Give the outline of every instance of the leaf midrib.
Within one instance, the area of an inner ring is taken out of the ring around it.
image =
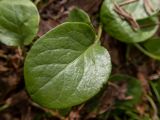
[[[82,56],[90,49],[95,45],[98,43],[95,42],[89,46],[84,52],[81,53],[83,54],[81,54],[74,60],[65,66],[63,70],[57,73],[55,76],[51,77],[51,80],[47,82],[41,87],[36,91],[33,93],[31,93],[31,95],[32,97],[40,91],[51,82],[53,81],[53,79],[64,71],[65,71],[66,68],[73,63],[81,58],[81,56]]]

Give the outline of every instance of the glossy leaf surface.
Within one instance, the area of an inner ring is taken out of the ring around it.
[[[37,9],[35,5],[29,0],[0,0],[0,41],[6,45],[17,46],[27,45],[31,43],[36,34],[38,30],[39,20],[39,14]]]
[[[67,22],[58,26],[39,39],[33,46],[30,51],[26,59],[24,71],[26,84],[27,89],[31,96],[34,101],[43,106],[50,108],[65,108],[73,106],[81,103],[87,100],[96,94],[106,82],[111,70],[111,66],[110,57],[106,49],[101,46],[95,42],[96,36],[91,27],[85,23],[74,22],[70,23],[71,22]]]
[[[138,29],[135,31],[127,21],[123,19],[116,13],[114,9],[114,5],[112,1],[113,0],[105,0],[102,5],[100,14],[101,20],[101,21],[103,24],[104,28],[107,33],[115,38],[124,42],[131,43],[144,41],[149,38],[153,36],[157,30],[158,26],[156,25],[157,23],[157,18],[154,18],[150,17],[146,20],[143,20],[139,21],[140,26],[143,26],[139,29]],[[141,14],[141,13],[137,11],[136,10],[137,14]],[[150,23],[150,25],[146,25],[146,23]]]

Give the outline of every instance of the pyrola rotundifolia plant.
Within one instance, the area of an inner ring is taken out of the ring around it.
[[[64,23],[56,27],[44,35],[35,42],[28,53],[25,60],[24,69],[24,73],[26,88],[30,95],[33,100],[40,105],[49,108],[62,108],[71,107],[75,105],[79,104],[89,99],[99,92],[103,86],[106,82],[108,78],[111,71],[111,64],[110,57],[107,50],[100,45],[100,39],[101,29],[99,35],[97,35],[91,23],[89,16],[83,11],[79,9],[74,9],[70,14],[68,20]],[[38,30],[39,19],[39,15],[37,9],[33,3],[29,0],[16,0],[12,1],[8,0],[0,0],[0,41],[6,45],[17,46],[22,47],[31,43],[36,34]]]
[[[29,0],[0,0],[0,41],[5,44],[7,45],[14,46],[21,46],[30,44],[36,35],[38,30],[39,20],[39,14],[37,9],[35,5]]]
[[[100,41],[102,31],[101,27],[103,26],[104,30],[110,35],[119,40],[126,43],[131,43],[134,45],[147,55],[153,58],[160,60],[160,40],[158,36],[154,36],[159,26],[159,22],[158,18],[160,2],[159,0],[154,0],[147,2],[144,0],[134,0],[130,1],[116,0],[104,0],[100,12],[100,17],[101,23],[97,34],[88,15],[82,10],[75,8],[71,11],[67,20],[51,30],[38,39],[33,45],[25,58],[24,69],[25,84],[27,90],[33,101],[44,107],[54,109],[59,109],[71,107],[82,103],[96,95],[107,81],[111,72],[111,63],[110,56],[105,48],[101,46]],[[0,41],[5,44],[11,46],[17,46],[23,49],[25,45],[31,44],[36,35],[38,30],[39,20],[40,19],[38,11],[35,5],[29,0],[0,0]],[[140,86],[140,82],[135,82],[134,86],[139,86],[137,89],[131,90],[130,89],[129,94],[138,96],[131,101],[123,103],[125,105],[138,103],[141,94],[135,94],[139,91],[141,91]],[[109,78],[112,80],[121,81],[124,76],[118,76],[120,75]],[[132,79],[129,83],[129,85],[133,85],[134,78],[125,76],[128,79]],[[118,103],[117,106],[121,106]]]
[[[134,45],[141,51],[145,54],[155,59],[160,60],[160,38],[156,36],[156,32],[157,32],[159,26],[160,0],[125,0],[104,0],[104,1],[101,8],[100,13],[101,22],[103,23],[103,27],[106,32],[113,37],[123,42],[132,44]]]
[[[36,41],[29,52],[25,61],[24,72],[26,84],[27,89],[33,100],[39,104],[45,107],[50,108],[65,108],[73,106],[81,103],[89,99],[99,92],[103,86],[106,82],[109,76],[111,69],[111,64],[110,57],[106,49],[100,45],[100,36],[97,36],[90,22],[88,15],[81,10],[75,9],[70,13],[68,21],[56,27],[44,35]]]

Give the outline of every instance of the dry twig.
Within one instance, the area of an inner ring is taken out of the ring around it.
[[[119,6],[123,6],[136,2],[140,0],[127,0],[121,3],[119,3]]]
[[[151,2],[149,1],[151,0],[143,0],[145,9],[148,14],[151,15],[152,12],[154,12],[154,8]]]
[[[130,14],[121,7],[116,3],[114,3],[115,8],[114,9],[116,12],[117,13],[131,25],[134,30],[136,30],[140,28],[139,24],[137,22],[132,16],[131,14]]]
[[[141,27],[137,22],[132,15],[123,9],[122,6],[130,4],[134,2],[138,1],[140,0],[127,0],[123,2],[118,4],[116,3],[114,3],[115,8],[113,9],[115,10],[117,14],[119,14],[122,19],[124,19],[132,26],[133,30],[136,30],[141,28]],[[154,12],[154,8],[150,0],[143,0],[145,9],[146,11],[149,15],[153,12]]]

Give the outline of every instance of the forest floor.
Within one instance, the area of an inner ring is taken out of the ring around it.
[[[23,69],[24,57],[20,56],[19,51],[16,47],[9,47],[0,43],[0,120],[108,120],[116,120],[128,120],[132,117],[126,112],[119,110],[120,116],[118,113],[116,118],[111,112],[116,109],[114,105],[115,100],[120,96],[125,97],[125,87],[120,87],[119,85],[119,90],[117,91],[108,85],[106,85],[100,93],[96,96],[87,102],[80,105],[76,106],[71,109],[67,110],[53,111],[43,108],[39,107],[33,103],[31,99],[27,93],[25,87],[23,73]],[[149,82],[160,77],[160,62],[152,59],[146,56],[138,50],[133,46],[122,43],[109,36],[106,32],[103,32],[101,40],[102,45],[108,50],[111,56],[112,60],[112,74],[122,74],[129,75],[136,78],[140,81],[143,91],[143,95],[140,102],[133,107],[136,111],[133,116],[137,116],[141,117],[145,120],[151,120],[148,118],[154,119],[155,115],[158,115],[160,107],[154,95],[151,95],[151,99],[145,96],[153,92],[151,88]],[[42,36],[42,35],[48,31],[66,20],[69,11],[75,6],[77,6],[82,9],[86,11],[90,16],[93,24],[95,28],[98,28],[99,18],[99,10],[103,0],[41,0],[37,6],[39,10],[41,17],[40,28],[38,33],[38,37]],[[30,50],[30,45],[25,48]]]

